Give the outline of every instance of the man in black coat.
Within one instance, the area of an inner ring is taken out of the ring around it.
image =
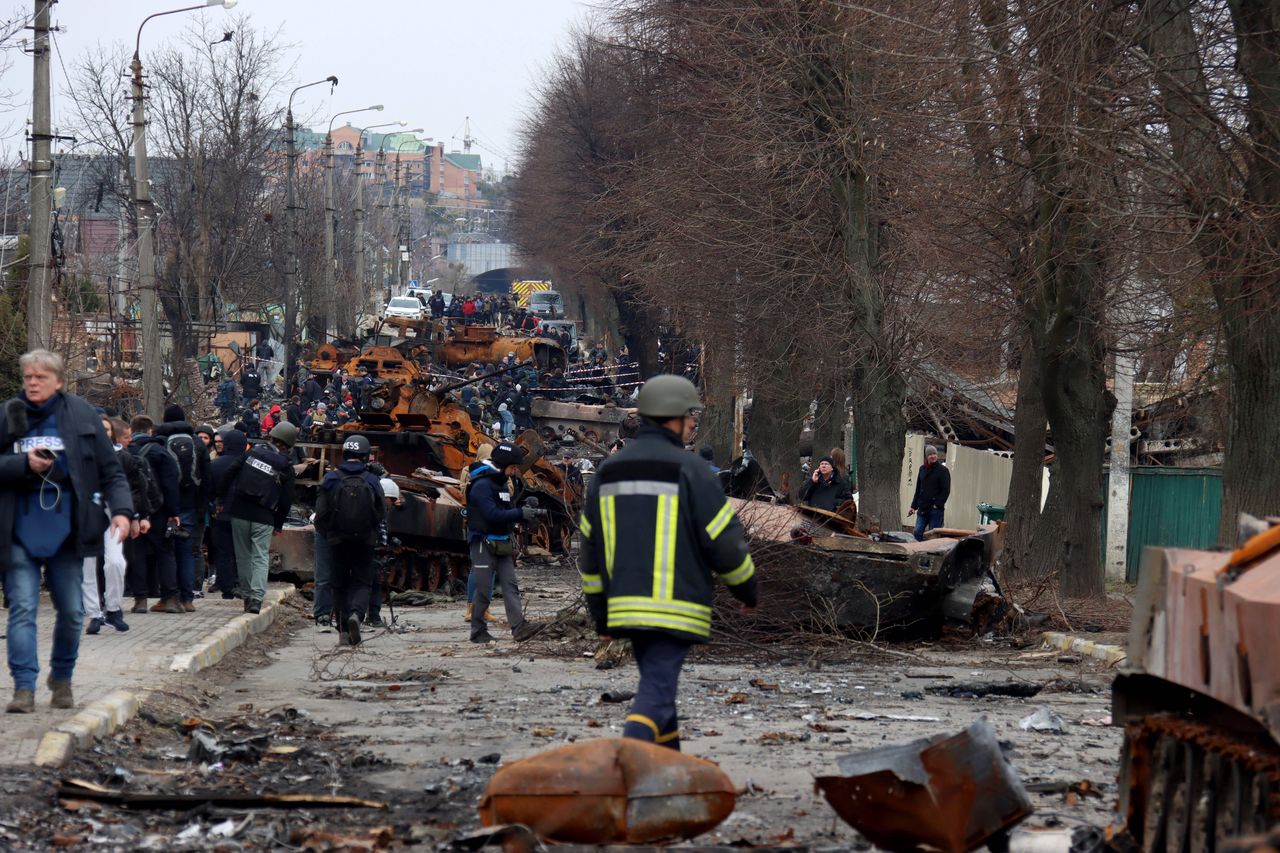
[[[152,515],[150,531],[146,536],[146,551],[149,570],[153,571],[160,590],[160,599],[150,607],[151,612],[184,613],[179,595],[175,541],[175,533],[181,539],[181,505],[180,472],[175,457],[167,450],[165,438],[154,435],[155,425],[151,418],[139,414],[130,424],[133,437],[129,447],[129,451],[147,460],[153,470],[162,493],[162,506]],[[135,601],[131,613],[147,612],[147,589],[133,589]]]
[[[837,508],[852,497],[852,490],[848,479],[834,468],[834,462],[830,456],[823,456],[809,479],[803,485],[799,494],[800,502],[821,510],[835,512]]]
[[[181,447],[187,447],[186,436],[191,438],[189,458],[185,452],[177,453],[178,447],[173,447],[179,461],[179,510],[180,526],[189,535],[174,537],[179,599],[184,610],[190,612],[195,610],[193,602],[196,592],[202,589],[206,569],[202,545],[204,537],[205,517],[212,495],[208,449],[194,434],[194,426],[187,420],[185,410],[175,403],[164,410],[164,423],[155,428],[155,435],[167,441],[173,436],[183,436]]]
[[[942,527],[944,523],[944,507],[950,492],[950,475],[948,469],[940,463],[937,449],[931,445],[925,445],[925,462],[918,471],[915,491],[908,515],[916,514],[916,521],[914,534],[916,541],[923,541],[925,530]]]
[[[24,390],[6,403],[0,429],[0,543],[0,569],[9,606],[6,639],[10,674],[14,681],[14,697],[5,710],[10,713],[32,713],[35,707],[35,689],[39,668],[36,644],[36,625],[42,570],[56,611],[48,680],[54,708],[74,707],[71,681],[77,658],[84,613],[82,590],[84,560],[104,554],[104,533],[108,530],[121,541],[128,538],[133,510],[127,481],[96,410],[81,398],[64,392],[65,369],[62,357],[46,350],[32,350],[19,358]]]

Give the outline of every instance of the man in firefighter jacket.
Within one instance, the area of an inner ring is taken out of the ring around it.
[[[696,412],[702,407],[695,386],[682,376],[662,375],[647,381],[636,400],[643,423],[636,437],[601,465],[591,484],[580,522],[582,536],[579,569],[589,608],[600,636],[631,638],[641,677],[622,735],[680,749],[676,703],[678,675],[691,645],[709,640],[715,575],[720,578],[747,611],[755,606],[757,593],[754,565],[747,548],[743,528],[704,461],[683,448],[696,430]]]

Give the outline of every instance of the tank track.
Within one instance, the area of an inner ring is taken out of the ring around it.
[[[1211,853],[1228,848],[1231,839],[1268,831],[1280,816],[1280,748],[1265,734],[1244,734],[1220,725],[1213,725],[1174,715],[1149,715],[1126,725],[1120,772],[1120,814],[1137,849],[1147,853]]]

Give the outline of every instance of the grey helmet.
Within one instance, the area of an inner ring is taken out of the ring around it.
[[[642,387],[637,398],[637,409],[641,416],[657,420],[663,420],[686,416],[703,407],[696,387],[686,378],[672,374],[664,374],[649,379]]]

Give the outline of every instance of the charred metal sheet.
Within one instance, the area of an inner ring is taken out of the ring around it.
[[[836,764],[844,775],[819,777],[815,782],[837,814],[877,846],[898,853],[967,853],[1012,828],[1032,813],[1031,803],[1017,776],[1002,756],[993,728],[983,718],[964,731],[949,737],[945,735],[839,757]]]
[[[546,840],[582,843],[638,843],[692,838],[715,827],[733,811],[736,796],[733,783],[714,763],[634,739],[606,739],[566,745],[502,767],[494,774],[479,806],[481,824],[488,827],[506,823],[524,824]]]
[[[289,525],[274,534],[269,547],[269,575],[273,577],[289,575],[303,581],[311,579],[314,575],[315,555],[314,541],[316,529],[310,524],[305,525]]]

